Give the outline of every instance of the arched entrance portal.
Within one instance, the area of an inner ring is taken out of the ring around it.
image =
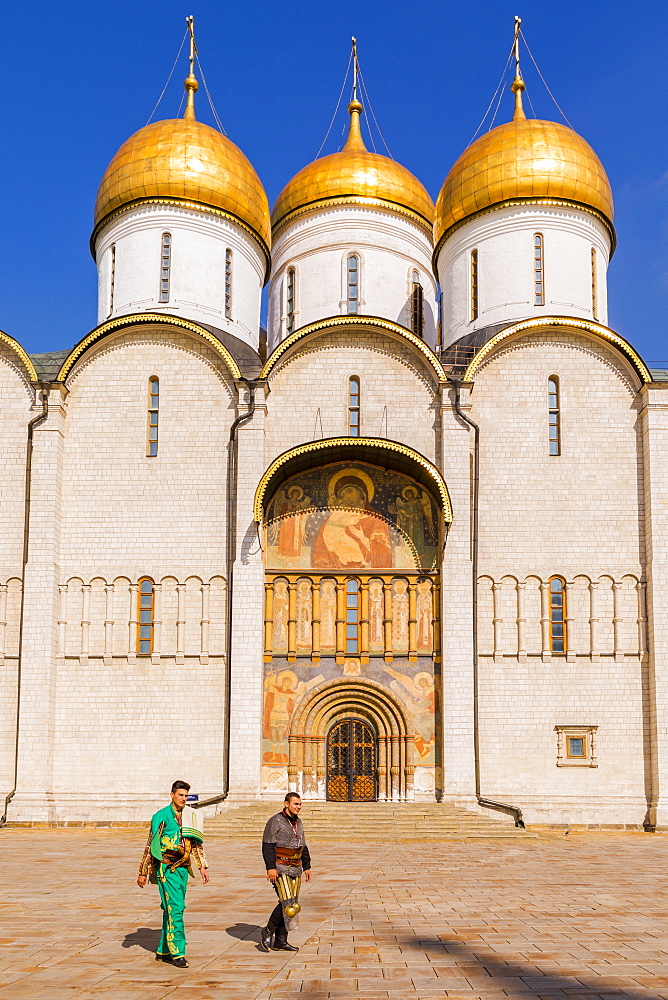
[[[406,712],[395,697],[380,685],[367,679],[357,678],[352,682],[343,678],[323,685],[305,697],[294,713],[288,739],[289,747],[288,777],[290,790],[298,791],[304,798],[347,801],[356,787],[359,797],[355,801],[405,801],[414,799],[414,735],[407,725]],[[346,737],[346,724],[357,723],[358,729]],[[346,748],[349,755],[352,747],[358,758],[356,762],[345,759]],[[355,776],[371,778],[369,782],[355,782]],[[343,778],[332,784],[332,778]],[[330,762],[330,752],[334,748],[334,754]]]
[[[337,723],[330,728],[327,739],[327,799],[331,801],[376,801],[376,735],[367,723],[357,718],[348,718]]]

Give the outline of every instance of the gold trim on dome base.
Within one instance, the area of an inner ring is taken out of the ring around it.
[[[39,377],[33,362],[30,357],[18,342],[4,331],[0,330],[0,343],[7,345],[12,350],[17,354],[25,366],[28,374],[31,381],[35,382],[39,382]]]
[[[347,436],[313,441],[288,450],[276,458],[264,473],[257,487],[254,499],[254,520],[258,523],[262,523],[264,508],[264,501],[268,486],[280,468],[293,459],[320,451],[325,452],[344,447],[353,451],[372,448],[377,450],[402,454],[426,472],[439,497],[444,518],[449,524],[453,519],[451,504],[447,486],[439,470],[427,459],[409,447],[398,442],[380,438],[358,437]]]
[[[415,224],[433,241],[433,224],[428,218],[403,206],[399,203],[385,199],[352,195],[342,195],[334,197],[319,199],[291,210],[272,226],[272,240],[276,239],[279,234],[289,225],[298,218],[319,211],[342,206],[366,206],[378,208],[385,211],[403,216]]]
[[[448,379],[444,369],[436,356],[428,345],[413,332],[402,326],[384,318],[360,314],[354,315],[346,314],[320,320],[296,330],[276,347],[263,366],[260,377],[266,379],[283,354],[298,341],[312,334],[341,327],[357,326],[377,328],[408,341],[421,352],[435,373],[439,383],[446,383]]]
[[[237,216],[225,210],[191,200],[176,198],[158,197],[150,198],[137,199],[114,210],[100,220],[95,227],[89,241],[92,256],[96,261],[95,243],[101,231],[109,224],[122,215],[144,206],[151,205],[160,205],[178,207],[213,215],[234,223],[250,235],[260,248],[265,260],[265,272],[264,285],[269,280],[271,265],[271,257],[269,247],[254,229]]]
[[[643,383],[653,382],[650,372],[642,359],[626,340],[610,329],[600,324],[585,320],[567,317],[542,317],[515,324],[501,331],[488,341],[478,352],[470,363],[463,377],[463,382],[472,382],[481,365],[502,342],[513,336],[529,331],[544,332],[550,327],[572,328],[582,330],[600,337],[620,350],[631,362]]]
[[[492,212],[510,207],[527,206],[549,206],[567,208],[582,211],[595,217],[603,224],[609,234],[611,242],[610,259],[614,254],[617,242],[615,228],[603,213],[583,203],[555,197],[551,198],[527,198],[508,199],[482,208],[461,219],[449,226],[440,237],[433,252],[433,270],[438,280],[438,275],[436,269],[438,256],[445,242],[458,230],[471,221]]]
[[[215,336],[198,324],[172,315],[155,313],[137,313],[121,316],[100,325],[92,331],[74,347],[59,370],[57,381],[65,381],[74,365],[87,349],[109,333],[127,326],[160,324],[188,330],[207,342],[226,364],[232,377],[237,380],[243,376],[233,356]]]

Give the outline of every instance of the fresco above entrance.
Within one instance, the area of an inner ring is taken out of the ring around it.
[[[438,555],[438,509],[430,494],[410,477],[363,463],[342,462],[295,475],[281,486],[269,505],[266,522],[267,539],[266,568],[281,569],[293,568],[338,571],[373,569],[404,569],[431,570],[436,567]]]

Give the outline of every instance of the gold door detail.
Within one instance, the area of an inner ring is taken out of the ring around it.
[[[328,736],[327,755],[327,798],[331,801],[376,801],[376,739],[370,727],[364,722],[358,719],[347,719],[333,726]]]

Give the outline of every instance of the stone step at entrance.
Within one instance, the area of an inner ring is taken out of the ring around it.
[[[536,838],[537,834],[515,827],[511,818],[501,818],[446,804],[432,803],[350,803],[305,801],[301,813],[308,841],[361,842],[437,841],[451,839],[515,839]],[[260,841],[266,821],[282,807],[280,802],[253,802],[246,805],[223,804],[215,817],[206,819],[205,830],[206,839],[220,837]]]

